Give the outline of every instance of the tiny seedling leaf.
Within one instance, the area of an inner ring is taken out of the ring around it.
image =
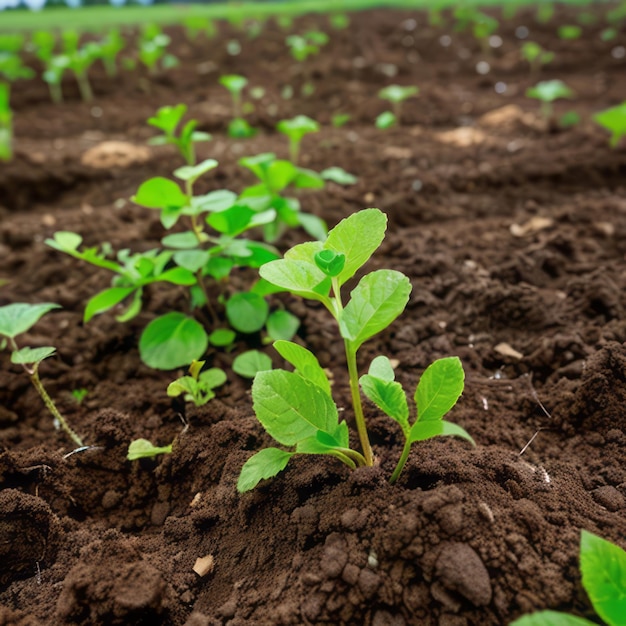
[[[255,377],[257,373],[272,370],[272,361],[270,357],[264,353],[257,350],[249,350],[238,355],[234,360],[232,366],[233,371],[240,376],[251,379]]]
[[[31,304],[23,303],[14,303],[0,307],[0,335],[10,338],[14,338],[18,335],[27,331],[44,315],[52,309],[62,308],[58,304],[50,303]]]
[[[181,180],[194,182],[205,173],[217,167],[219,162],[214,159],[207,159],[193,166],[182,166],[174,171],[174,175]]]
[[[184,366],[195,360],[200,360],[208,346],[208,337],[202,325],[194,319],[177,312],[172,312],[155,319],[149,323],[142,333],[139,344],[140,355],[143,362],[154,369],[169,370]]]
[[[84,323],[89,322],[94,316],[104,312],[112,308],[121,302],[133,292],[137,288],[133,287],[114,287],[101,292],[90,299],[85,309],[84,316]]]
[[[295,343],[288,341],[279,340],[274,343],[274,347],[283,358],[294,366],[295,372],[304,378],[320,387],[323,391],[329,395],[331,394],[331,387],[327,376],[315,355],[305,348]]]
[[[378,115],[375,121],[375,125],[377,129],[385,130],[392,127],[396,124],[397,120],[396,115],[390,111],[385,111]]]
[[[279,310],[270,314],[268,318],[267,317],[266,327],[269,337],[273,340],[290,340],[296,333],[300,325],[300,321],[297,317],[285,310]]]
[[[417,387],[414,398],[417,408],[417,421],[421,422],[441,419],[456,403],[463,391],[464,385],[464,371],[460,359],[456,357],[446,357],[435,361],[424,371]]]
[[[541,611],[528,615],[526,615],[512,622],[509,626],[597,626],[597,624],[586,619],[579,617],[555,611]]]
[[[464,439],[475,445],[473,438],[459,425],[440,419],[438,420],[418,421],[411,427],[408,438],[409,443],[413,443],[419,441],[424,441],[439,436],[456,436]]]
[[[127,460],[132,461],[144,458],[151,458],[160,454],[172,452],[172,444],[162,447],[154,446],[149,440],[143,439],[137,439],[130,443],[127,454]]]
[[[387,415],[399,423],[406,437],[410,429],[408,418],[409,414],[408,403],[404,392],[400,383],[386,380],[367,374],[361,377],[359,381],[365,395],[379,408]]]
[[[187,197],[176,183],[164,177],[155,177],[142,183],[132,200],[137,204],[153,209],[180,208],[184,206],[188,201]]]
[[[284,445],[291,446],[308,437],[314,436],[319,429],[332,434],[337,429],[338,419],[337,408],[331,397],[317,385],[303,378],[298,374],[281,370],[273,370],[257,373],[252,388],[253,407],[258,419],[266,430],[275,440]]]
[[[382,242],[386,231],[387,219],[384,213],[376,209],[372,208],[357,212],[339,222],[329,233],[323,247],[344,254],[346,258],[346,263],[344,269],[338,277],[340,286],[353,276],[356,271],[366,263]]]
[[[294,453],[281,450],[277,448],[265,448],[250,457],[243,466],[237,484],[237,490],[242,493],[252,490],[261,480],[271,478],[275,476],[285,468]]]
[[[215,329],[209,336],[209,343],[216,347],[226,347],[232,345],[236,337],[235,331],[228,329]]]
[[[330,282],[324,273],[311,262],[302,261],[285,258],[270,262],[262,266],[259,271],[262,278],[275,285],[303,297],[323,301],[327,295],[330,288]]]
[[[351,298],[340,317],[339,323],[342,337],[350,341],[355,351],[363,344],[362,343],[384,329],[401,314],[407,304],[412,287],[408,278],[403,274],[394,270],[377,270],[363,277],[357,286],[351,293]]]
[[[46,346],[36,348],[24,347],[19,350],[12,352],[11,357],[11,362],[15,364],[36,364],[53,355],[56,351],[55,347]]]
[[[358,181],[357,177],[347,172],[342,168],[334,166],[326,169],[320,172],[320,176],[325,180],[328,180],[343,185],[349,185],[357,183]]]
[[[626,615],[626,552],[618,546],[587,531],[582,529],[580,547],[580,567],[582,575],[582,583],[597,614],[610,626],[619,626],[625,623],[624,619]]]

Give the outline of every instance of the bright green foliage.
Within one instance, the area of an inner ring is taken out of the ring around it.
[[[392,127],[396,125],[397,121],[397,117],[393,112],[389,111],[385,111],[378,115],[375,121],[375,125],[377,129],[385,130]]]
[[[82,99],[88,102],[93,100],[93,92],[88,77],[88,71],[91,66],[101,55],[101,46],[95,42],[89,42],[67,54],[67,68],[73,72],[77,81]]]
[[[547,119],[551,117],[553,113],[552,103],[558,99],[573,98],[575,95],[574,91],[570,88],[561,80],[555,79],[556,80],[543,81],[539,82],[533,87],[527,89],[526,96],[532,98],[537,99],[541,101],[541,110],[543,117]]]
[[[285,310],[278,310],[273,312],[267,317],[266,328],[268,335],[270,341],[283,340],[288,340],[294,337],[300,326],[300,322],[297,317]]]
[[[82,441],[70,427],[57,408],[41,382],[38,370],[42,361],[56,353],[56,348],[48,346],[34,348],[26,347],[18,348],[15,338],[29,330],[48,312],[61,306],[53,303],[32,304],[20,303],[14,303],[0,307],[0,349],[8,348],[11,352],[11,362],[21,366],[26,373],[53,417],[77,446],[83,446]]]
[[[252,379],[259,372],[271,370],[272,366],[271,358],[267,355],[257,350],[248,350],[238,355],[233,361],[232,368],[234,372],[243,377]]]
[[[222,385],[226,382],[226,374],[219,368],[212,368],[202,371],[205,362],[193,360],[189,368],[189,375],[181,377],[170,383],[167,389],[168,396],[173,397],[184,395],[185,401],[192,402],[197,406],[201,406],[209,402],[215,395],[213,389]]]
[[[257,332],[262,329],[268,318],[269,310],[269,306],[267,302],[263,297],[251,292],[240,292],[230,297],[226,304],[226,314],[229,324],[236,330],[245,333],[252,333]]]
[[[228,135],[232,138],[243,139],[253,137],[256,133],[256,129],[252,128],[242,115],[242,94],[249,81],[243,76],[234,74],[232,75],[225,75],[220,77],[219,83],[227,89],[231,95],[233,106],[233,119],[229,122],[228,131]]]
[[[583,529],[581,533],[580,550],[580,568],[582,575],[582,584],[598,616],[609,626],[624,626],[626,613],[626,552],[618,546]],[[510,626],[592,626],[596,623],[586,619],[555,611],[542,611],[516,619]]]
[[[279,121],[276,127],[279,132],[286,135],[289,140],[289,152],[292,163],[297,164],[299,156],[300,146],[302,140],[305,135],[319,131],[319,125],[316,121],[305,115],[299,115],[291,119],[287,119]]]
[[[183,21],[183,25],[185,28],[186,37],[192,41],[197,39],[198,35],[203,34],[208,38],[213,38],[216,34],[217,30],[213,21],[206,17],[195,15],[197,16],[188,16]]]
[[[9,161],[12,157],[12,136],[13,138],[12,121],[13,114],[10,106],[10,84],[0,81],[0,160]]]
[[[415,86],[390,85],[380,90],[378,94],[379,98],[389,101],[392,105],[393,115],[393,122],[391,117],[387,115],[382,123],[379,121],[381,117],[386,116],[385,112],[377,119],[376,126],[379,128],[388,128],[401,120],[401,115],[402,103],[409,98],[418,94],[420,90]]]
[[[104,38],[99,42],[100,56],[105,66],[108,77],[115,77],[118,71],[117,64],[117,58],[119,54],[126,46],[126,42],[120,33],[119,29],[114,28],[109,30]]]
[[[328,42],[328,36],[324,33],[320,31],[309,31],[302,35],[293,34],[288,36],[285,41],[293,58],[299,62],[303,62],[310,56],[318,54],[321,47]]]
[[[484,53],[490,53],[490,47],[489,38],[498,30],[499,26],[498,20],[482,12],[476,12],[476,13],[473,19],[472,30],[473,36],[480,44]]]
[[[80,405],[84,400],[87,396],[89,392],[87,389],[83,388],[72,389],[71,394],[72,398],[76,401],[76,403]]]
[[[187,110],[187,106],[183,104],[172,106],[166,106],[159,108],[155,115],[147,120],[148,124],[160,130],[163,134],[152,138],[148,141],[152,145],[172,144],[178,149],[185,162],[189,165],[195,165],[196,161],[194,143],[208,141],[212,138],[210,134],[195,130],[198,124],[197,120],[189,120],[178,132],[178,128]]]
[[[30,78],[34,75],[34,71],[29,67],[24,65],[21,57],[17,53],[8,51],[2,51],[0,48],[0,76],[9,82],[13,82],[17,80]]]
[[[580,124],[581,118],[579,114],[575,111],[568,111],[559,117],[559,126],[564,129],[572,128]]]
[[[611,133],[610,143],[611,147],[616,148],[622,137],[626,136],[626,100],[619,105],[610,108],[598,113],[593,116],[594,121]]]
[[[155,24],[146,24],[142,29],[138,44],[138,59],[148,70],[151,75],[157,74],[160,65],[162,69],[169,69],[176,66],[178,62],[177,58],[166,51],[171,41],[169,36],[162,32],[160,27]]]
[[[334,13],[329,16],[329,20],[332,27],[337,30],[343,30],[349,27],[350,23],[350,18],[344,13]]]
[[[69,67],[69,57],[63,54],[53,56],[45,61],[45,68],[42,77],[49,87],[52,100],[56,105],[63,101],[61,86],[62,79],[64,74]]]
[[[346,218],[330,231],[325,242],[311,242],[297,245],[285,253],[285,258],[265,264],[259,271],[263,279],[296,295],[321,302],[334,318],[344,341],[354,413],[363,453],[350,449],[348,428],[345,421],[339,421],[339,412],[332,397],[329,379],[314,354],[293,342],[278,340],[274,345],[279,354],[294,367],[294,371],[274,370],[257,373],[252,388],[253,406],[257,417],[267,432],[281,445],[295,449],[288,451],[271,448],[255,454],[243,465],[237,488],[241,492],[252,489],[262,479],[272,477],[284,468],[293,454],[326,454],[336,457],[351,468],[374,464],[362,407],[357,366],[357,351],[364,342],[388,327],[405,308],[412,287],[407,277],[395,270],[376,270],[362,277],[345,303],[340,289],[369,259],[382,242],[386,228],[386,216],[377,209],[366,209]],[[454,404],[463,390],[463,370],[457,358],[439,360],[426,370],[416,392],[417,418],[411,427],[406,398],[399,384],[395,383],[390,363],[386,357],[378,357],[372,364],[368,374],[360,379],[364,393],[401,425],[407,444],[392,479],[396,479],[406,461],[411,443],[440,435],[458,435],[472,442],[471,437],[460,427],[441,419]]]
[[[580,38],[582,32],[582,28],[577,25],[563,25],[558,28],[558,35],[560,39],[567,40],[574,40]]]
[[[529,63],[532,75],[538,73],[541,67],[550,63],[554,60],[555,54],[542,48],[538,43],[530,41],[523,43],[521,50],[521,56]]]
[[[154,446],[149,440],[143,439],[138,439],[130,442],[127,454],[127,460],[132,461],[144,458],[152,458],[157,455],[172,452],[172,444],[162,447]]]

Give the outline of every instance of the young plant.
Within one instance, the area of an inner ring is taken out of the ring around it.
[[[374,458],[365,421],[360,390],[384,412],[399,424],[405,438],[404,450],[390,480],[395,481],[404,467],[412,443],[441,435],[456,435],[474,442],[464,429],[441,418],[454,406],[463,389],[463,371],[459,358],[453,357],[436,361],[424,373],[414,397],[417,405],[417,418],[410,424],[407,400],[399,383],[395,382],[392,366],[387,356],[376,357],[371,363],[368,374],[358,378],[357,352],[364,342],[385,329],[403,312],[412,289],[408,277],[395,270],[376,270],[362,277],[346,301],[341,289],[368,260],[384,239],[387,217],[377,209],[366,209],[346,218],[330,231],[325,242],[310,242],[298,245],[286,252],[285,258],[271,262],[260,268],[261,278],[281,289],[322,304],[334,319],[343,340],[354,416],[362,452],[350,449],[347,423],[339,420],[339,412],[332,397],[329,379],[316,358],[310,351],[290,341],[277,341],[274,345],[279,354],[294,367],[295,371],[273,370],[257,373],[252,388],[253,406],[257,417],[267,432],[279,443],[291,449],[267,448],[253,455],[243,466],[237,486],[240,493],[253,489],[261,479],[272,477],[284,469],[294,454],[324,454],[333,456],[352,468],[374,465]]]
[[[157,74],[159,70],[159,65],[163,69],[169,69],[176,66],[178,62],[177,58],[166,50],[171,41],[170,37],[161,31],[160,27],[155,24],[148,24],[143,27],[139,41],[138,59],[148,70],[149,74],[153,76]]]
[[[390,85],[380,90],[378,94],[379,98],[389,101],[392,106],[392,112],[386,112],[391,113],[392,117],[384,113],[377,118],[376,126],[379,128],[388,128],[396,123],[401,123],[402,103],[409,98],[419,93],[419,88],[415,86]],[[384,118],[380,117],[384,114]]]
[[[523,43],[521,50],[522,58],[526,60],[529,63],[531,74],[534,75],[538,74],[542,67],[550,63],[554,60],[555,54],[542,48],[540,44],[530,41]]]
[[[75,402],[80,405],[88,395],[88,390],[84,388],[78,388],[71,391],[71,395]]]
[[[40,318],[53,309],[60,308],[58,304],[48,303],[37,304],[15,303],[0,307],[0,349],[8,348],[11,352],[11,362],[21,366],[42,399],[46,407],[60,426],[78,447],[82,447],[83,443],[80,438],[70,427],[43,386],[39,376],[39,367],[42,361],[56,353],[55,347],[47,346],[35,348],[25,347],[19,348],[15,340],[17,336],[26,332],[38,322]]]
[[[626,136],[626,100],[619,105],[605,110],[598,113],[593,116],[594,121],[611,133],[611,137],[609,143],[612,148],[616,148],[622,137]]]
[[[541,113],[544,119],[548,120],[553,116],[553,102],[559,99],[566,98],[572,98],[575,94],[573,90],[560,80],[550,80],[540,82],[526,91],[526,96],[532,98],[540,100],[541,104]]]
[[[281,133],[286,135],[289,140],[289,151],[290,159],[293,164],[297,164],[299,158],[300,146],[302,140],[305,135],[319,131],[319,124],[314,120],[304,115],[299,115],[291,119],[287,119],[279,121],[276,128]]]
[[[579,39],[582,34],[582,28],[577,25],[563,25],[558,28],[558,35],[560,39],[565,40],[574,40]]]
[[[498,30],[499,26],[498,20],[482,12],[476,12],[473,19],[472,30],[473,36],[480,44],[483,54],[490,54],[491,50],[490,37]]]
[[[173,106],[165,106],[160,108],[155,115],[147,120],[148,124],[162,131],[162,135],[154,137],[149,140],[149,145],[161,145],[170,144],[175,146],[187,164],[191,166],[196,164],[195,143],[212,140],[211,134],[195,130],[198,124],[197,120],[189,120],[178,133],[177,130],[187,110],[187,106],[183,104]]]
[[[228,135],[233,138],[242,139],[253,137],[256,133],[256,129],[252,128],[246,120],[242,116],[242,93],[249,81],[243,76],[234,74],[232,75],[224,75],[219,78],[219,83],[227,89],[231,95],[233,107],[233,119],[229,122],[228,129]]]
[[[120,33],[119,29],[112,28],[107,34],[99,43],[100,56],[104,64],[106,72],[109,77],[116,77],[118,72],[117,62],[117,58],[120,52],[125,48],[126,42]]]
[[[193,402],[196,407],[202,406],[206,404],[215,397],[214,389],[222,385],[226,382],[226,375],[224,371],[219,368],[212,368],[202,371],[205,361],[198,361],[194,360],[189,367],[189,375],[180,377],[168,385],[167,394],[170,397],[178,397],[183,395],[185,402]]]
[[[132,461],[138,460],[144,458],[152,458],[161,454],[171,454],[173,443],[162,447],[153,445],[149,440],[142,438],[130,442],[127,453],[127,460]]]
[[[289,49],[292,57],[299,62],[304,62],[311,56],[316,55],[320,52],[320,48],[328,42],[328,36],[324,33],[320,31],[309,31],[302,35],[293,34],[286,37],[285,42]]]
[[[10,87],[8,83],[0,81],[0,160],[7,161],[11,160],[13,154],[12,149],[12,139],[13,135],[12,126],[12,118],[13,114],[10,105]]]
[[[52,101],[56,104],[60,104],[63,100],[61,85],[63,76],[68,67],[69,60],[67,54],[55,54],[55,50],[57,42],[56,36],[51,31],[36,31],[31,37],[29,47],[43,64],[44,68],[42,75],[43,80],[48,84]]]
[[[74,75],[77,81],[82,100],[88,102],[93,101],[93,93],[88,76],[88,71],[95,61],[100,58],[101,52],[101,46],[95,42],[88,42],[67,55],[67,67]]]
[[[586,592],[597,615],[609,626],[623,626],[626,613],[626,552],[618,546],[583,529],[580,541],[580,568],[582,576],[582,585]],[[596,622],[561,612],[547,610],[524,616],[512,622],[509,626],[594,626]]]
[[[200,34],[204,34],[208,39],[212,38],[216,35],[217,30],[213,21],[206,17],[200,16],[189,16],[183,20],[183,25],[185,29],[185,33],[188,40],[195,41]]]

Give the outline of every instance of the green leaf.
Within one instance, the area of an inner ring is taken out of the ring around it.
[[[232,94],[239,94],[245,87],[248,83],[248,79],[243,76],[235,74],[229,75],[224,75],[219,78],[218,82],[228,90]]]
[[[135,290],[131,301],[124,312],[114,318],[121,323],[125,323],[133,318],[138,315],[141,310],[143,302],[142,303],[143,289],[141,288]]]
[[[399,103],[410,97],[419,93],[419,89],[415,86],[411,86],[389,85],[379,91],[378,96],[381,98],[393,103]]]
[[[291,139],[298,142],[301,140],[304,135],[319,131],[319,125],[316,121],[305,115],[297,115],[296,117],[279,121],[276,127],[278,131],[286,135]]]
[[[279,193],[293,181],[298,174],[298,168],[289,161],[283,160],[276,160],[268,166],[265,172],[265,181],[273,192]]]
[[[618,546],[606,540],[582,529],[580,547],[580,567],[582,575],[582,583],[597,614],[608,624],[612,626],[619,626],[625,624],[626,608],[626,552]]]
[[[346,258],[346,264],[344,269],[338,277],[339,285],[343,284],[354,275],[356,271],[366,263],[382,242],[385,234],[387,222],[386,215],[377,209],[365,209],[351,215],[340,222],[330,231],[323,247],[344,254]]]
[[[201,176],[207,172],[217,167],[219,163],[214,159],[207,159],[197,164],[192,166],[189,165],[180,167],[174,171],[174,175],[181,180],[194,182]]]
[[[414,399],[417,407],[417,421],[423,421],[440,420],[456,403],[463,391],[464,385],[464,371],[460,359],[456,357],[446,357],[435,361],[425,370],[421,377],[415,393]]]
[[[320,189],[324,188],[325,184],[323,177],[318,173],[309,169],[297,168],[297,173],[291,182],[296,189]]]
[[[281,450],[277,448],[265,448],[248,459],[242,468],[237,484],[237,490],[242,493],[252,490],[261,480],[271,478],[275,476],[286,467],[293,453]]]
[[[369,375],[380,379],[384,381],[391,382],[395,381],[395,375],[393,367],[388,357],[380,355],[374,358],[371,363],[368,372]]]
[[[527,89],[526,94],[527,97],[536,98],[543,102],[552,102],[561,98],[571,98],[575,95],[572,89],[567,86],[563,81],[556,79],[555,80],[543,81],[539,82],[533,87]]]
[[[178,184],[164,177],[155,177],[141,184],[136,194],[131,200],[137,204],[153,209],[161,209],[172,208],[179,209],[186,205],[188,201],[187,196],[183,193]]]
[[[184,104],[179,104],[174,106],[165,106],[158,109],[155,115],[147,120],[147,123],[163,131],[167,134],[173,134],[176,128],[187,110],[187,106]]]
[[[385,111],[378,115],[375,121],[375,126],[379,129],[384,130],[388,129],[392,127],[397,123],[397,119],[395,114],[390,111]]]
[[[266,300],[262,297],[254,293],[248,292],[241,292],[233,295],[226,303],[226,315],[229,323],[235,330],[245,333],[253,333],[258,331],[264,326],[268,316],[269,310],[269,306]]]
[[[285,310],[279,310],[270,314],[268,318],[267,317],[266,327],[269,337],[273,340],[290,340],[296,333],[300,325],[300,321],[297,317]]]
[[[361,377],[359,381],[365,395],[380,409],[387,415],[399,423],[405,436],[408,436],[410,428],[408,419],[409,415],[408,403],[404,392],[400,383],[393,381],[388,381],[368,374]]]
[[[132,461],[144,458],[151,458],[157,455],[165,453],[172,453],[172,445],[161,447],[154,446],[149,440],[143,439],[137,439],[130,443],[127,454],[127,460]]]
[[[408,301],[411,290],[411,284],[408,278],[401,273],[394,270],[377,270],[363,277],[357,286],[351,293],[351,298],[342,313],[339,322],[342,337],[350,341],[355,351],[363,344],[362,343],[384,329],[402,313]]]
[[[555,611],[542,611],[526,615],[512,622],[509,626],[597,626],[596,623],[583,618]]]
[[[330,282],[324,273],[312,263],[288,259],[280,259],[263,265],[259,271],[262,278],[275,285],[300,296],[321,301],[325,300],[330,288]],[[329,289],[324,289],[320,291],[320,287],[327,285]]]
[[[256,350],[249,350],[238,355],[233,361],[232,368],[234,372],[243,377],[252,379],[260,372],[267,371],[272,369],[272,361],[270,357],[264,353]]]
[[[612,133],[611,142],[611,146],[616,147],[621,137],[626,136],[626,100],[623,103],[600,112],[593,116],[593,120],[607,130]]]
[[[201,358],[208,346],[208,337],[202,325],[192,318],[177,312],[172,312],[155,319],[149,323],[142,333],[139,344],[140,355],[143,362],[150,367],[157,369],[169,370],[184,366]]]
[[[89,300],[84,312],[84,322],[87,323],[96,315],[100,314],[112,308],[118,304],[131,294],[137,288],[133,287],[114,287],[101,292]]]
[[[227,381],[226,373],[220,368],[210,368],[201,372],[198,378],[198,380],[204,389],[213,389],[222,385]]]
[[[331,388],[330,383],[326,374],[315,355],[307,349],[295,343],[288,341],[280,340],[273,343],[274,347],[283,358],[294,366],[295,372],[304,378],[320,387],[326,393],[331,396]]]
[[[475,445],[473,438],[462,427],[449,421],[441,420],[436,420],[418,421],[414,423],[410,430],[408,437],[409,444],[418,441],[424,441],[439,436],[456,436],[464,439]]]
[[[186,231],[186,232],[170,234],[162,238],[161,242],[164,246],[176,249],[193,249],[197,247],[199,243],[198,239],[192,231]]]
[[[53,355],[57,350],[53,347],[46,346],[36,348],[24,347],[19,350],[12,352],[11,357],[11,362],[15,364],[36,364]]]
[[[236,333],[230,329],[215,329],[209,336],[209,343],[216,347],[225,347],[229,346],[233,344],[236,337]]]
[[[274,370],[257,373],[252,388],[253,407],[257,417],[265,429],[275,440],[284,445],[291,446],[308,437],[314,436],[319,429],[331,433],[336,431],[338,423],[338,413],[332,397],[315,384],[294,373],[281,370]]]
[[[237,195],[232,191],[224,189],[218,189],[201,196],[194,197],[193,202],[199,212],[218,212],[227,210],[234,205],[237,199]]]
[[[187,394],[192,396],[197,393],[198,385],[197,381],[192,376],[183,376],[170,383],[167,388],[167,393],[168,397],[177,397],[183,394]]]
[[[326,169],[320,172],[320,176],[325,180],[328,180],[343,185],[349,185],[356,184],[358,181],[357,177],[347,172],[342,168],[334,166]]]
[[[169,282],[169,283],[184,286],[192,286],[197,282],[196,278],[190,270],[183,267],[177,267],[165,271],[162,273],[155,276],[152,282],[158,281]]]
[[[62,308],[58,304],[50,303],[31,304],[23,303],[14,303],[0,307],[0,334],[8,338],[14,338],[18,335],[27,331],[44,315],[52,309]]]
[[[299,223],[308,234],[321,242],[327,238],[327,228],[326,223],[322,219],[315,215],[304,213],[299,213],[297,218]]]
[[[316,253],[314,258],[316,266],[324,272],[327,276],[334,277],[339,275],[345,266],[345,254],[339,253],[327,249],[323,249]]]
[[[209,252],[205,250],[195,249],[191,249],[189,250],[179,250],[174,254],[173,259],[176,264],[188,271],[194,273],[204,267],[209,260],[210,256]]]
[[[84,239],[78,234],[73,232],[63,231],[54,232],[53,239],[46,239],[45,243],[49,246],[63,252],[69,252],[76,251]]]
[[[251,220],[255,214],[253,210],[245,206],[234,205],[226,210],[209,214],[206,219],[207,223],[215,230],[221,233],[234,237],[251,227]]]

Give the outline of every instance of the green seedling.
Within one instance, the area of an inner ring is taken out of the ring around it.
[[[212,368],[202,371],[205,361],[198,361],[194,360],[189,367],[189,375],[180,377],[168,385],[167,394],[170,397],[178,397],[183,395],[185,402],[193,402],[196,407],[202,406],[206,404],[215,397],[214,389],[222,385],[226,382],[226,374],[219,368]]]
[[[600,112],[593,116],[594,121],[611,133],[610,145],[613,149],[617,147],[622,137],[626,136],[626,100],[623,103]]]
[[[170,37],[161,31],[160,27],[155,24],[148,24],[143,27],[139,41],[138,59],[148,70],[149,74],[155,76],[158,72],[160,67],[163,69],[170,69],[178,65],[178,59],[166,50],[171,42]]]
[[[389,116],[387,116],[387,126],[379,126],[377,121],[377,127],[382,128],[387,128],[396,123],[401,123],[402,103],[409,98],[419,94],[419,87],[413,86],[389,85],[379,91],[378,96],[380,98],[389,101],[392,106],[392,112],[394,117],[393,122]]]
[[[126,47],[126,42],[120,33],[119,29],[110,29],[104,39],[99,42],[100,56],[104,64],[108,77],[115,77],[118,72],[117,59],[120,53]]]
[[[272,370],[272,362],[269,356],[257,350],[249,350],[238,355],[234,360],[232,366],[234,372],[244,378],[253,379],[258,372]]]
[[[149,140],[149,145],[161,145],[170,144],[176,147],[187,164],[191,166],[196,164],[195,143],[208,141],[212,138],[210,134],[196,130],[198,122],[194,120],[188,121],[178,132],[178,128],[187,110],[187,106],[183,104],[161,107],[154,116],[148,119],[148,124],[162,131],[162,135],[154,137]]]
[[[232,74],[234,75],[224,75],[219,78],[219,83],[227,89],[231,95],[233,107],[233,119],[229,122],[228,129],[228,136],[240,139],[253,137],[256,133],[256,129],[252,128],[242,115],[242,92],[249,82],[244,76]]]
[[[556,79],[557,80],[542,81],[538,83],[533,87],[527,89],[526,96],[532,98],[540,100],[541,104],[541,113],[544,119],[550,119],[553,114],[553,102],[559,99],[569,98],[573,98],[575,94],[573,90],[566,85],[563,81]]]
[[[523,43],[521,50],[522,58],[526,60],[529,64],[532,76],[538,74],[542,67],[550,63],[554,60],[555,54],[542,48],[538,43],[530,41]]]
[[[69,69],[69,58],[66,54],[53,55],[46,63],[42,78],[48,84],[52,101],[56,104],[60,104],[63,100],[62,90],[61,86],[64,73]]]
[[[88,390],[84,388],[78,388],[71,391],[71,395],[75,402],[80,405],[88,395]]]
[[[498,20],[482,12],[476,12],[473,19],[472,28],[472,33],[474,37],[480,44],[483,54],[490,54],[491,52],[490,37],[498,30],[499,26]]]
[[[161,454],[170,454],[172,451],[172,444],[163,447],[155,446],[148,440],[143,438],[132,441],[129,445],[127,456],[127,460],[132,461],[138,460],[144,458],[152,458]]]
[[[68,68],[74,75],[77,81],[82,100],[88,102],[93,101],[93,92],[88,77],[88,70],[101,55],[101,49],[100,45],[94,42],[89,42],[66,55]]]
[[[542,2],[537,8],[535,15],[536,21],[542,24],[547,24],[553,17],[555,12],[555,8],[553,2]]]
[[[568,111],[559,117],[558,124],[560,128],[566,129],[573,128],[579,125],[581,121],[580,115],[575,111]]]
[[[580,568],[582,576],[582,584],[597,615],[608,626],[624,626],[626,613],[626,552],[618,546],[583,529],[580,541]],[[596,622],[561,612],[548,610],[535,613],[517,619],[509,626],[594,626]]]
[[[0,160],[8,161],[11,160],[13,154],[12,149],[12,139],[13,135],[12,126],[12,118],[13,114],[10,105],[10,89],[9,84],[0,81]]]
[[[189,16],[183,20],[183,26],[184,26],[187,39],[194,41],[197,39],[200,34],[204,34],[208,39],[214,38],[217,33],[217,29],[214,22],[207,17],[199,16]]]
[[[18,33],[0,33],[0,52],[6,52],[14,54],[20,53],[25,46],[26,40],[25,35]]]
[[[412,443],[441,435],[455,435],[474,442],[463,428],[441,419],[455,404],[463,389],[463,369],[459,359],[454,357],[437,360],[423,374],[414,397],[417,407],[417,417],[411,425],[407,400],[400,384],[395,381],[392,367],[388,357],[379,356],[372,361],[367,375],[358,377],[357,351],[366,341],[387,328],[403,311],[409,299],[411,284],[407,276],[395,270],[377,270],[363,276],[346,300],[341,289],[369,259],[383,241],[387,219],[378,209],[366,209],[346,218],[330,231],[325,242],[310,242],[298,245],[286,252],[284,259],[273,261],[260,268],[261,278],[281,289],[322,304],[335,320],[344,344],[354,416],[362,452],[350,449],[348,428],[345,421],[339,421],[339,412],[332,397],[330,381],[313,353],[297,344],[287,341],[277,341],[274,345],[278,352],[296,371],[273,370],[257,373],[252,387],[253,407],[257,417],[267,432],[279,443],[289,449],[267,448],[253,455],[243,466],[237,485],[239,492],[251,490],[263,479],[273,477],[285,468],[290,458],[296,454],[324,454],[333,456],[353,469],[375,464],[367,430],[361,399],[361,390],[375,405],[399,424],[406,441],[401,457],[390,480],[395,481],[404,467]]]
[[[338,113],[332,116],[331,121],[332,126],[336,128],[340,128],[349,122],[352,117],[348,114],[342,113]]]
[[[81,439],[70,427],[43,386],[39,376],[39,367],[42,361],[56,353],[56,348],[49,346],[35,348],[25,347],[19,348],[15,340],[17,336],[26,332],[40,320],[45,314],[54,309],[60,308],[58,304],[48,303],[37,304],[15,303],[0,307],[0,349],[8,348],[11,352],[11,362],[21,366],[42,399],[46,407],[60,426],[78,447],[84,446]]]
[[[558,37],[563,40],[575,40],[580,38],[582,34],[582,28],[577,25],[563,25],[558,28]]]
[[[329,20],[330,24],[334,29],[339,30],[344,30],[349,27],[350,23],[350,18],[344,13],[334,13],[329,16]]]
[[[390,111],[385,111],[378,115],[375,121],[375,125],[377,129],[385,130],[394,126],[397,124],[397,118],[395,114]]]
[[[312,170],[299,167],[290,161],[277,159],[274,153],[265,153],[250,157],[245,157],[239,160],[239,164],[250,170],[260,182],[245,189],[239,196],[239,203],[243,204],[255,211],[275,210],[275,219],[265,224],[263,229],[265,242],[275,242],[287,228],[300,226],[313,237],[321,240],[325,239],[327,230],[324,222],[316,216],[301,212],[299,199],[284,195],[290,187],[295,190],[316,189],[324,188],[326,179],[341,184],[353,184],[357,180],[342,169],[337,167],[329,168],[319,173]]]
[[[293,164],[297,164],[299,157],[301,141],[305,135],[319,131],[319,125],[316,121],[305,115],[298,115],[296,117],[279,121],[276,127],[279,132],[286,135],[289,140],[289,151],[290,159]]]
[[[327,44],[329,39],[327,35],[320,31],[310,31],[302,35],[295,34],[287,36],[285,42],[293,59],[299,62],[304,62],[311,56],[317,55],[320,51],[321,47]]]

